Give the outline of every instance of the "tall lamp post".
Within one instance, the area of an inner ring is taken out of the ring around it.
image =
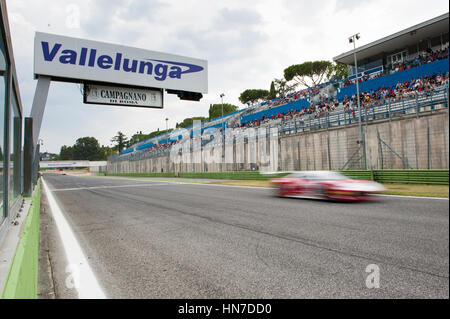
[[[222,93],[223,94],[220,94],[221,101],[222,105],[222,111],[221,109],[222,113],[222,117],[225,115],[223,114],[224,110],[223,97],[226,95]]]
[[[220,94],[221,101],[222,107],[222,130],[224,135],[224,131],[225,123],[223,119],[224,113],[224,108],[223,97],[226,95],[222,93],[223,94]]]
[[[365,169],[365,143],[362,130],[361,109],[360,97],[358,71],[358,67],[356,53],[356,41],[360,39],[360,34],[358,33],[349,37],[349,43],[353,43],[354,49],[353,51],[355,68],[355,75],[357,94],[357,102],[359,117],[359,123],[358,121],[360,136],[359,142],[361,146],[362,148],[363,146],[363,165]]]
[[[224,109],[223,98],[225,95],[226,94],[222,93],[220,95],[222,107],[222,172],[223,170],[223,163],[225,156],[225,123],[223,118],[224,114]]]
[[[168,120],[170,119],[167,118],[165,119],[166,123],[166,147],[168,143]]]

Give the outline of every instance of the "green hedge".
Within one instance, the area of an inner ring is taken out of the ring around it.
[[[423,184],[432,184],[449,185],[449,170],[343,170],[342,173],[350,177],[357,179],[362,179],[373,180],[382,183],[400,183]],[[194,172],[190,173],[186,172],[182,172],[178,173],[178,177],[184,178],[213,179],[252,180],[268,180],[272,178],[285,176],[287,174],[279,174],[271,175],[261,174],[257,171],[238,171],[234,172]],[[175,173],[119,173],[117,174],[106,174],[104,175],[117,176],[146,177],[176,177]]]
[[[9,269],[0,297],[2,299],[37,299],[38,269],[39,234],[40,216],[40,182],[39,180],[32,199],[32,203],[27,217],[25,221],[18,245],[16,249],[14,257]]]

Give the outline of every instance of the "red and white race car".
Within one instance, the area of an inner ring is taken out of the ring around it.
[[[379,183],[367,180],[354,180],[338,172],[326,171],[306,171],[304,172],[296,172],[281,178],[272,179],[271,182],[277,185],[278,189],[278,195],[281,197],[294,197],[303,198],[324,199],[342,201],[364,201],[376,199],[375,194],[386,189]]]

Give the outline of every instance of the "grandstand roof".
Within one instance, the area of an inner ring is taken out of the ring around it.
[[[362,60],[376,55],[383,52],[391,52],[397,49],[408,46],[430,37],[434,37],[439,34],[448,33],[449,27],[449,13],[447,13],[413,26],[401,31],[367,44],[356,49],[357,57],[358,60]],[[354,64],[353,50],[351,50],[333,58],[334,62],[350,65]]]

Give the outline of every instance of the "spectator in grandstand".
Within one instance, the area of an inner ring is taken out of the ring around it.
[[[387,100],[394,101],[400,101],[403,99],[411,99],[431,92],[444,86],[449,87],[449,71],[444,74],[439,73],[428,76],[423,76],[418,78],[400,82],[390,87],[381,87],[376,90],[372,90],[360,92],[361,108],[372,108],[377,105],[385,103]],[[309,116],[313,118],[326,116],[334,111],[341,105],[342,105],[346,115],[356,118],[357,101],[357,97],[354,93],[351,97],[346,96],[341,103],[334,99],[322,99],[315,103],[311,103],[307,108],[299,110],[292,109],[285,113],[281,112],[272,115],[270,119],[264,114],[259,118],[245,123],[234,121],[230,126],[237,129],[238,128],[258,127],[264,124],[269,123],[278,119],[284,122],[292,120],[299,120],[301,123],[305,117]],[[160,144],[157,143],[143,152],[159,154],[158,152],[164,151],[180,141],[181,140]],[[303,96],[301,92],[298,92],[289,96],[291,100]],[[448,55],[448,48],[446,52],[439,52],[433,57],[443,56]],[[125,154],[122,156],[131,157],[138,155],[137,154]],[[202,137],[194,136],[194,141]]]

